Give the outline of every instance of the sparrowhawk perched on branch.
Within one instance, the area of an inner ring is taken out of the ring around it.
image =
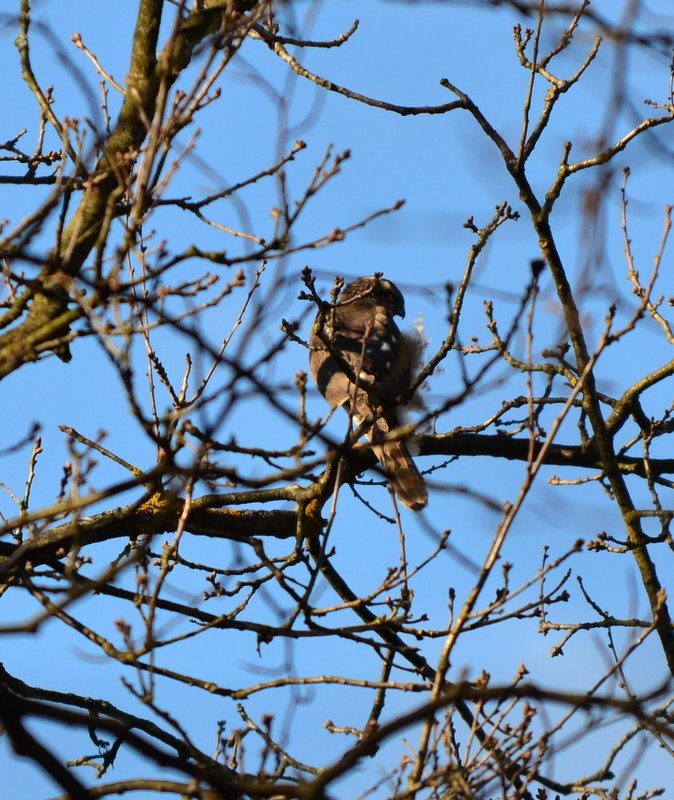
[[[402,333],[395,322],[394,316],[405,317],[404,297],[394,283],[377,275],[359,278],[344,288],[335,304],[319,311],[311,335],[310,367],[315,383],[332,408],[343,406],[357,426],[365,425],[364,432],[392,487],[401,503],[412,510],[421,510],[427,503],[428,497],[424,480],[414,463],[404,442],[395,438],[395,431],[401,424],[396,399],[410,387],[419,349],[412,336]]]

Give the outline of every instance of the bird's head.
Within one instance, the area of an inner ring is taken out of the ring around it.
[[[393,316],[405,317],[405,307],[403,295],[394,283],[378,275],[359,278],[347,285],[342,292],[339,300],[341,304],[362,304],[369,307],[382,306]]]

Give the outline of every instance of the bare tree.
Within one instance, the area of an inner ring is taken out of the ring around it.
[[[469,4],[485,25],[503,8],[515,15],[512,56],[524,77],[524,103],[504,98],[520,122],[515,136],[499,127],[477,95],[444,77],[444,103],[404,105],[359,92],[306,65],[325,50],[336,65],[359,34],[357,22],[328,41],[307,34],[317,6],[264,0],[137,0],[132,36],[98,53],[80,33],[69,43],[25,0],[19,8],[1,17],[6,39],[15,37],[19,77],[32,94],[37,112],[27,121],[8,108],[2,127],[15,126],[1,148],[4,207],[0,374],[9,388],[2,442],[4,507],[0,541],[3,661],[0,670],[0,719],[5,746],[75,800],[140,791],[210,800],[223,797],[545,798],[564,795],[646,799],[671,787],[674,632],[668,598],[674,461],[670,454],[673,290],[668,276],[672,150],[664,131],[674,119],[671,59],[674,20],[653,22],[642,0],[611,4],[482,0]],[[400,401],[413,405],[413,420],[388,435],[413,442],[430,490],[429,511],[402,512],[358,426],[330,412],[306,376],[311,320],[331,314],[350,269],[334,275],[321,252],[404,212],[401,201],[359,216],[357,203],[324,215],[351,154],[329,146],[315,162],[293,130],[288,98],[303,87],[313,92],[303,128],[308,132],[329,98],[400,126],[403,117],[468,120],[473,139],[497,155],[511,188],[484,220],[467,208],[462,273],[436,266],[433,279],[408,271],[400,287],[429,306],[425,324],[439,334]],[[221,137],[218,151],[231,174],[252,155],[230,147],[228,135],[244,115],[227,94],[253,83],[276,108],[274,158],[228,184],[202,142],[211,130]],[[116,403],[94,429],[61,424],[65,461],[45,450],[56,371],[62,375],[77,420],[92,382]],[[648,199],[658,206],[660,239],[632,242],[631,182],[654,157],[667,182]],[[580,143],[568,108],[601,60],[607,68],[605,112]],[[34,54],[44,46],[75,83],[82,114],[64,110],[59,89],[34,66]],[[502,677],[503,652],[533,635],[553,649],[545,659]],[[41,645],[44,661],[19,673],[12,655],[28,633]],[[554,496],[554,505],[524,546],[516,531],[537,502]],[[517,264],[498,256],[515,224],[526,231]],[[592,538],[568,528],[593,510],[607,523]],[[455,467],[479,460],[485,473],[457,485]],[[588,576],[604,570],[615,589],[599,599]],[[56,664],[61,641],[75,678],[60,684]],[[113,50],[129,58],[126,76],[114,76],[108,65]],[[630,66],[649,64],[649,97]],[[388,532],[377,556],[364,541]],[[550,161],[547,136],[565,139]],[[579,225],[570,238],[561,204]],[[419,21],[434,4],[415,3]],[[545,171],[531,166],[544,153]]]

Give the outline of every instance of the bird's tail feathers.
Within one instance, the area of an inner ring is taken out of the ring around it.
[[[428,496],[424,479],[402,442],[391,440],[380,445],[372,444],[373,450],[400,502],[409,509],[417,511],[427,506]]]
[[[397,421],[392,425],[384,418],[380,416],[365,434],[372,445],[372,449],[398,498],[403,505],[412,510],[417,511],[425,507],[428,501],[428,495],[426,485],[423,477],[416,466],[404,442],[393,439],[386,439],[386,435],[397,426]]]

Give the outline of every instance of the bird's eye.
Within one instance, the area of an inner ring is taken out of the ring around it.
[[[396,293],[392,291],[388,290],[385,294],[385,299],[387,303],[393,305],[398,302],[398,297]]]

